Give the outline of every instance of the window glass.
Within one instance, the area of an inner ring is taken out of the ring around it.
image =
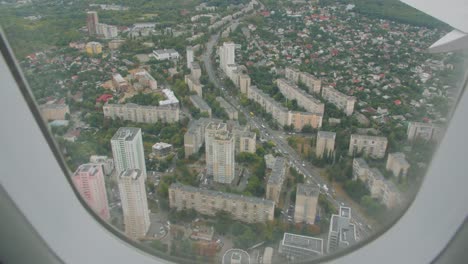
[[[97,216],[159,256],[203,263],[279,263],[307,261],[338,252],[366,240],[395,221],[415,196],[437,147],[441,141],[459,95],[466,68],[466,54],[462,52],[428,53],[427,48],[453,28],[398,1],[332,0],[259,1],[253,0],[97,1],[5,0],[0,3],[0,23],[21,66],[43,118],[50,129],[71,172],[71,182]]]

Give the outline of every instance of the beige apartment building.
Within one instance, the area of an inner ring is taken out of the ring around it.
[[[307,111],[313,113],[318,113],[323,114],[325,110],[324,108],[324,104],[320,101],[301,89],[296,85],[288,80],[282,79],[277,79],[277,85],[282,94],[289,100],[297,100],[298,105],[302,107]]]
[[[236,151],[237,153],[244,152],[255,153],[256,149],[256,133],[251,131],[246,127],[240,128],[242,127],[237,127],[233,129],[233,133],[235,138],[236,147]]]
[[[126,120],[139,123],[154,123],[158,122],[173,123],[179,121],[179,117],[180,109],[178,104],[167,105],[153,106],[147,106],[139,105],[131,103],[125,104],[105,104],[103,107],[104,116],[113,119],[119,118],[123,120]]]
[[[219,183],[230,184],[235,176],[235,142],[234,137],[230,131],[228,131],[227,124],[223,123],[210,122],[205,129],[205,143],[206,163],[207,175],[213,176],[214,181]]]
[[[331,87],[327,86],[322,88],[322,97],[326,100],[333,104],[338,108],[344,112],[347,116],[349,116],[353,114],[355,102],[356,102],[356,98],[353,96],[349,96],[340,92],[337,90]]]
[[[325,155],[326,156],[331,155],[334,151],[335,145],[336,133],[334,132],[320,131],[317,133],[316,146],[316,156],[317,158],[321,158]]]
[[[317,207],[319,192],[319,187],[314,185],[298,184],[296,192],[296,201],[294,215],[294,222],[299,223],[314,224],[315,222]]]
[[[190,91],[195,91],[198,96],[202,97],[203,92],[202,91],[202,85],[199,80],[200,79],[196,79],[191,75],[186,75],[185,78],[185,82],[187,85]]]
[[[121,171],[118,179],[118,183],[122,206],[125,230],[125,234],[132,239],[140,239],[145,237],[150,225],[149,211],[148,207],[144,176],[142,174],[140,170],[132,169]]]
[[[219,211],[223,211],[231,213],[234,219],[248,223],[263,223],[267,221],[272,221],[274,217],[274,212],[275,202],[268,199],[245,196],[217,191],[198,188],[177,183],[173,183],[169,188],[169,202],[170,208],[175,208],[178,210],[189,209],[193,209],[199,213],[207,215],[214,215]]]
[[[125,92],[129,89],[129,85],[127,81],[120,75],[122,74],[117,73],[112,76],[112,83],[115,90],[115,91],[120,92]]]
[[[444,129],[440,126],[435,124],[429,123],[413,122],[409,122],[407,132],[408,140],[411,141],[416,140],[414,139],[420,138],[429,141],[440,141],[444,133]]]
[[[320,94],[321,86],[321,80],[308,73],[304,72],[301,72],[296,69],[290,67],[286,67],[285,70],[285,78],[297,84],[301,81],[308,89],[309,93],[313,93]]]
[[[221,97],[216,97],[216,101],[219,102],[220,106],[224,109],[228,116],[230,120],[237,120],[238,118],[238,111],[229,103],[223,98]]]
[[[410,169],[410,165],[408,162],[405,157],[405,154],[400,152],[396,152],[394,153],[389,153],[388,156],[386,165],[386,169],[387,171],[391,171],[396,178],[400,175],[406,178],[409,167]]]
[[[69,106],[65,104],[57,104],[53,103],[51,104],[44,104],[39,106],[40,111],[43,118],[43,119],[48,120],[65,120],[67,114],[70,114]]]
[[[376,168],[370,168],[365,160],[361,158],[355,158],[353,161],[353,179],[359,179],[365,183],[370,192],[372,197],[375,198],[380,199],[388,208],[392,208],[396,206],[400,203],[400,196],[398,190],[393,182],[385,179],[380,171]]]
[[[366,157],[367,156],[374,158],[384,158],[386,151],[388,141],[386,137],[373,136],[354,134],[352,134],[350,140],[348,155],[352,156],[359,153],[363,153]]]
[[[239,87],[242,94],[247,94],[248,92],[248,90],[251,85],[251,80],[249,76],[250,75],[242,74],[239,77]]]
[[[286,173],[287,165],[285,158],[277,157],[276,159],[267,183],[266,190],[266,199],[268,199],[274,201],[277,205],[279,202],[279,200],[283,183],[286,177]]]
[[[318,128],[322,126],[323,114],[320,114],[305,112],[290,111],[284,107],[278,102],[254,86],[250,86],[248,90],[248,98],[260,104],[263,109],[267,112],[271,114],[273,118],[277,121],[280,126],[288,126],[293,125],[296,131],[300,131],[305,125],[309,125],[314,128]]]

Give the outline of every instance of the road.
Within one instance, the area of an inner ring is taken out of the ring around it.
[[[359,232],[358,236],[362,239],[370,235],[370,230],[364,228],[359,227],[368,227],[368,221],[355,207],[354,209],[344,196],[339,196],[337,193],[334,198],[331,194],[333,191],[329,182],[320,176],[320,170],[309,162],[302,159],[302,158],[295,150],[290,147],[286,141],[286,134],[282,132],[272,130],[268,125],[266,121],[262,120],[258,117],[252,117],[247,110],[240,106],[238,99],[229,94],[225,89],[221,89],[222,92],[226,100],[230,102],[238,111],[244,114],[248,122],[251,126],[259,129],[261,138],[274,142],[277,148],[283,155],[289,159],[289,164],[299,172],[304,175],[306,182],[311,184],[313,183],[320,187],[321,193],[324,193],[332,203],[332,204],[338,208],[343,204],[352,208],[352,220]],[[206,49],[202,56],[203,62],[210,81],[218,88],[222,88],[222,83],[216,74],[211,57],[215,46],[219,39],[219,33],[218,33],[211,36],[206,46]],[[328,188],[323,188],[325,184]]]

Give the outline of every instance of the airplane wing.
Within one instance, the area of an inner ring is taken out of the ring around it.
[[[440,52],[445,52],[468,49],[468,0],[399,0],[453,27],[454,30],[432,45],[428,51],[433,53]]]

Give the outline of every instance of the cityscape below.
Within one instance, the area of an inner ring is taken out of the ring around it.
[[[73,184],[82,198],[96,215],[119,232],[160,257],[182,262],[241,264],[248,263],[291,263],[307,261],[342,251],[365,240],[394,221],[416,195],[435,150],[443,135],[458,95],[457,80],[463,66],[462,53],[428,54],[424,49],[449,31],[449,27],[397,1],[385,1],[380,8],[367,1],[292,0],[181,1],[138,4],[130,1],[86,3],[20,0],[1,2],[5,14],[25,14],[7,26],[6,16],[0,20],[15,52],[44,120],[48,125],[68,166]],[[36,37],[28,43],[28,26],[42,33],[57,30],[46,39]],[[53,18],[57,8],[70,15],[59,28]],[[393,3],[397,10],[386,13],[379,9],[389,9]]]

